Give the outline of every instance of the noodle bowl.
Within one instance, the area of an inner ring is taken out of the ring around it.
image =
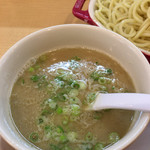
[[[97,20],[106,28],[118,33],[128,39],[133,43],[140,48],[145,50],[150,51],[150,0],[102,0],[96,0],[95,6],[95,10],[94,14]]]

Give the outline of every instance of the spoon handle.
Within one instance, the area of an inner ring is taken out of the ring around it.
[[[96,98],[96,99],[92,107],[93,110],[110,109],[108,108],[122,109],[133,110],[150,111],[150,94],[134,93],[117,93],[105,94],[101,94],[100,92]]]

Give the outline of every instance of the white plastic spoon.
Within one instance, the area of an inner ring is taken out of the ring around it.
[[[94,102],[86,109],[91,110],[95,110],[110,109],[114,108],[115,109],[119,109],[136,110],[145,111],[150,112],[150,94],[134,93],[117,93],[105,94],[99,93],[96,98]]]

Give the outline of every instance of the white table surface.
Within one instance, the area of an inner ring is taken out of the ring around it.
[[[142,134],[138,137],[136,141],[131,144],[128,148],[124,149],[125,150],[150,150],[150,122]],[[15,150],[11,147],[10,147],[0,136],[0,150]]]

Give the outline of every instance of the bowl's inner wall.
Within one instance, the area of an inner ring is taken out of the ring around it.
[[[0,113],[0,120],[1,118],[0,127],[0,131],[2,135],[11,145],[15,145],[19,149],[23,149],[25,150],[31,148],[30,144],[25,143],[20,137],[16,131],[13,123],[10,116],[9,99],[12,87],[19,71],[23,66],[30,58],[40,54],[44,52],[62,47],[73,47],[78,46],[86,47],[103,51],[103,52],[107,53],[116,59],[127,71],[133,80],[137,91],[138,92],[150,93],[150,80],[149,75],[150,77],[150,71],[146,68],[148,68],[148,63],[135,46],[120,36],[116,34],[106,30],[97,28],[98,27],[93,27],[86,25],[67,25],[65,26],[61,26],[44,29],[30,35],[26,37],[11,48],[3,57],[0,62],[0,106],[1,106]],[[144,113],[143,118],[143,124],[140,119],[136,122],[136,126],[139,125],[141,129],[139,131],[142,131],[142,127],[144,127],[148,121],[148,115]],[[130,135],[137,130],[138,132],[137,127],[134,126],[134,131],[131,130]],[[135,137],[139,133],[135,133],[137,134],[132,137]]]

